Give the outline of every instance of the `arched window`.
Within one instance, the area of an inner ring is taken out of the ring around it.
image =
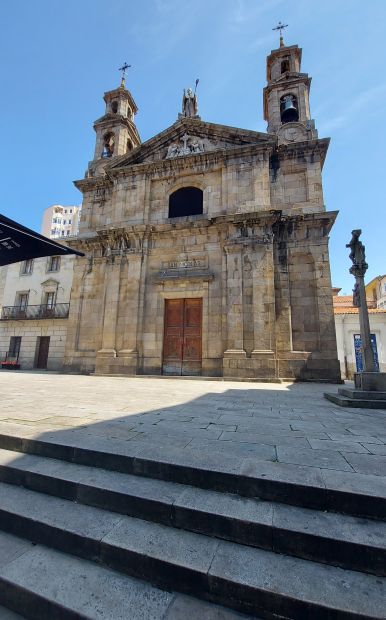
[[[126,151],[128,152],[132,150],[133,148],[133,144],[131,140],[129,138],[127,141],[127,146]]]
[[[287,94],[282,96],[280,100],[280,111],[281,119],[282,123],[295,122],[299,120],[298,103],[296,96],[292,94]]]
[[[289,61],[288,59],[284,59],[281,63],[281,74],[282,74],[290,70]]]
[[[115,142],[115,137],[113,132],[107,132],[103,137],[103,145],[102,158],[107,158],[112,156],[114,152]]]
[[[184,187],[177,190],[169,196],[169,218],[179,217],[202,214],[203,212],[203,193],[201,189],[194,187]]]
[[[117,113],[118,111],[118,101],[113,101],[111,104],[111,109],[113,113]]]

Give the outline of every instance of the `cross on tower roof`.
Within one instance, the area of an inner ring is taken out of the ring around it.
[[[282,34],[282,30],[287,27],[288,27],[288,24],[285,25],[283,24],[279,21],[278,25],[271,30],[278,30],[280,33],[280,47],[284,47],[284,42]]]
[[[125,78],[127,69],[131,67],[131,65],[128,65],[126,61],[123,66],[118,70],[122,72],[121,83],[121,87],[124,87],[125,85]]]

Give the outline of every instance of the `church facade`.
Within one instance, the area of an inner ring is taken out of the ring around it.
[[[120,87],[105,94],[106,114],[95,122],[96,149],[85,178],[74,183],[84,196],[79,237],[71,242],[86,255],[76,258],[64,366],[71,371],[126,375],[145,374],[223,376],[229,378],[329,380],[340,381],[336,344],[329,263],[328,236],[337,212],[328,212],[324,206],[321,173],[330,140],[319,139],[309,109],[310,77],[301,71],[301,48],[286,45],[282,44],[267,57],[267,85],[264,91],[264,114],[268,124],[267,134],[205,122],[198,115],[196,94],[190,89],[184,92],[182,111],[174,125],[142,144],[134,122],[136,104],[123,79]]]

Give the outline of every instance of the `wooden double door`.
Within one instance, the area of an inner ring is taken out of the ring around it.
[[[201,375],[202,357],[202,298],[190,298],[188,299],[165,299],[164,337],[163,356],[163,374],[168,375]]]

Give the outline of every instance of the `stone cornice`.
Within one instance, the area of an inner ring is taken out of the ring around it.
[[[280,87],[284,87],[288,90],[293,85],[297,83],[302,82],[306,84],[309,91],[312,79],[305,73],[296,73],[294,72],[287,75],[289,76],[284,79],[281,77],[274,81],[271,81],[268,85],[264,87],[263,91],[264,95],[269,93],[274,90]]]
[[[280,160],[284,160],[290,157],[301,157],[305,154],[315,156],[316,153],[320,158],[323,167],[330,141],[330,138],[324,138],[320,139],[316,138],[317,139],[307,140],[300,142],[292,142],[287,144],[283,144],[278,147],[276,152]]]
[[[293,236],[293,231],[306,228],[310,229],[320,229],[322,223],[322,236],[328,235],[337,216],[337,211],[298,215],[283,215],[280,210],[271,210],[262,212],[253,212],[244,214],[226,215],[210,218],[200,218],[199,220],[174,223],[166,223],[157,225],[151,224],[140,224],[114,228],[102,229],[86,235],[66,240],[69,246],[86,252],[102,245],[112,246],[122,240],[131,241],[131,245],[127,245],[122,251],[126,254],[138,253],[147,250],[148,242],[152,235],[166,235],[179,236],[181,230],[191,229],[202,230],[215,226],[225,230],[231,226],[241,227],[252,226],[257,226],[262,229],[262,233],[235,237],[227,242],[230,247],[235,243],[244,245],[253,243],[268,245],[274,240],[269,232],[272,227],[277,239],[284,231],[287,238]],[[119,254],[119,250],[112,249],[111,253]]]
[[[130,127],[135,126],[133,122],[127,117],[120,114],[108,113],[101,117],[95,121],[93,126],[95,130],[100,127],[104,127],[108,128],[109,127],[118,125],[122,125],[129,128]]]
[[[109,177],[105,176],[97,176],[95,177],[91,177],[79,180],[73,181],[74,185],[83,193],[89,191],[93,191],[97,189],[107,189],[112,187],[113,183]]]

